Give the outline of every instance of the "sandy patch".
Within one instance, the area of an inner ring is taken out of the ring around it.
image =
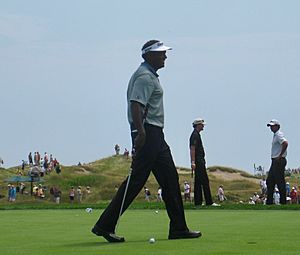
[[[242,176],[240,173],[234,173],[224,172],[220,170],[215,170],[217,171],[209,172],[209,176],[210,175],[214,176],[220,179],[222,179],[226,181],[235,180],[244,180],[251,181],[255,183],[259,183],[260,180],[259,179]]]

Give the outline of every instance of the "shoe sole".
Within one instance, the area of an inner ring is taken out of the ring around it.
[[[115,235],[116,234],[106,232],[101,230],[97,230],[94,228],[92,228],[91,232],[96,235],[98,236],[102,236],[104,238],[109,242],[112,243],[125,242],[125,241],[124,237],[120,237]]]
[[[202,236],[202,235],[201,231],[198,235],[190,236],[183,236],[185,235],[181,236],[175,236],[177,235],[173,236],[169,236],[168,238],[169,240],[180,239],[189,239],[198,238]]]

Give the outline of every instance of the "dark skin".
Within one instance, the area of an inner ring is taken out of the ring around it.
[[[143,118],[142,113],[145,106],[141,104],[138,102],[132,101],[131,104],[131,110],[134,126],[136,127],[138,134],[134,141],[134,147],[137,153],[144,145],[146,140],[146,134],[143,123]],[[166,52],[166,51],[151,51],[143,55],[143,57],[147,63],[151,65],[154,69],[156,71],[164,67],[165,60],[167,59]]]
[[[288,142],[286,141],[281,144],[282,147],[280,155],[274,160],[279,160],[283,157],[282,156],[286,150],[288,146]],[[276,133],[280,128],[280,126],[278,125],[272,125],[271,124],[270,129],[273,133]]]

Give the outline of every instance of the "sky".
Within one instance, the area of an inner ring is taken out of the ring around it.
[[[130,133],[126,113],[126,92],[129,79],[142,61],[140,50],[143,44],[150,39],[158,39],[174,49],[167,52],[168,58],[164,69],[159,70],[160,80],[164,90],[165,124],[164,132],[176,165],[182,167],[190,167],[189,148],[189,137],[192,131],[192,121],[200,116],[208,123],[201,134],[206,153],[207,166],[217,165],[237,168],[252,173],[254,164],[269,168],[272,134],[266,125],[273,117],[281,122],[281,130],[289,141],[287,168],[299,168],[300,140],[298,133],[300,81],[300,1],[258,0],[226,0],[149,1],[55,0],[49,1],[27,0],[0,1],[0,156],[4,161],[4,167],[16,166],[26,159],[29,152],[51,153],[64,165],[91,162],[114,154],[114,145],[119,144],[122,152],[131,148]]]

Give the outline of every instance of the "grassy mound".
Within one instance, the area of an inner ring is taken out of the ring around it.
[[[61,203],[69,204],[69,190],[71,186],[77,187],[81,185],[83,192],[83,198],[82,203],[87,204],[97,204],[102,203],[106,204],[114,196],[116,188],[120,185],[127,175],[130,167],[131,161],[123,156],[112,156],[86,164],[79,166],[62,166],[62,171],[58,175],[55,171],[43,177],[44,182],[42,184],[46,189],[46,196],[43,200],[30,196],[30,183],[26,183],[26,189],[29,194],[25,195],[18,194],[16,204],[42,204],[46,206],[54,203],[52,197],[49,193],[50,187],[55,186],[59,187],[62,192]],[[219,185],[223,185],[228,199],[225,204],[237,203],[240,201],[248,201],[249,197],[255,192],[259,192],[259,179],[241,170],[219,166],[208,167],[208,172],[213,199],[216,201],[216,193]],[[7,184],[6,179],[13,176],[16,176],[19,170],[16,166],[11,169],[0,169],[0,204],[4,205],[7,204]],[[190,169],[184,168],[178,168],[179,177],[182,190],[184,181],[188,181],[193,189],[193,179],[191,175]],[[155,200],[158,185],[152,173],[145,185],[149,188],[152,194],[153,200]],[[293,176],[288,178],[291,180],[291,185],[299,185],[299,179]],[[138,196],[136,201],[144,201],[143,189]],[[22,173],[25,177],[29,169],[28,165]],[[91,186],[91,192],[89,195],[86,191],[87,186]]]

